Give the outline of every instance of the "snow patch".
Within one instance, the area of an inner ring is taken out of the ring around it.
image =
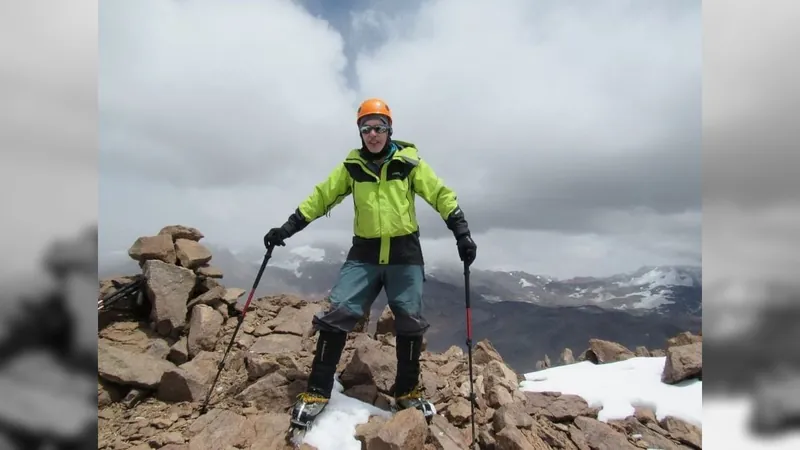
[[[541,300],[539,296],[535,294],[529,294],[527,298],[533,303],[537,303]]]
[[[644,292],[639,292],[628,294],[624,297],[638,296],[642,298],[631,306],[637,309],[653,309],[663,305],[673,304],[674,302],[658,294],[654,294],[648,291],[642,291]],[[661,291],[668,293],[671,291]]]
[[[307,261],[314,262],[323,262],[325,255],[325,250],[323,249],[313,247],[306,245],[302,246],[296,247],[289,252],[300,257]]]
[[[299,270],[302,261],[295,259],[284,260],[280,260],[276,259],[273,263],[273,261],[269,262],[271,266],[287,270],[293,272],[296,277],[301,278],[302,274]],[[258,261],[258,265],[260,265],[262,261]]]
[[[646,406],[654,411],[658,420],[670,415],[702,428],[703,412],[702,381],[692,380],[673,385],[660,382],[666,357],[637,357],[623,361],[598,365],[586,361],[524,374],[526,381],[521,382],[520,389],[524,391],[541,392],[553,391],[580,396],[588,402],[590,407],[601,407],[598,420],[606,422],[610,420],[621,419],[634,414],[634,406]]]
[[[382,410],[374,406],[343,394],[343,388],[338,379],[335,379],[334,388],[331,398],[323,413],[315,421],[314,426],[304,437],[302,442],[313,446],[320,450],[361,450],[361,443],[354,436],[356,427],[361,424],[367,423],[371,416],[383,416],[391,419],[391,413]]]
[[[481,297],[486,301],[490,303],[494,303],[501,302],[502,300],[499,296],[495,295],[481,294]]]
[[[568,297],[573,298],[580,298],[584,296],[584,294],[586,294],[588,290],[585,287],[584,289],[576,288],[576,292],[573,293],[568,296]]]
[[[438,268],[437,266],[433,265],[426,265],[424,268],[424,276],[427,278],[436,278],[435,274],[434,273]]]
[[[690,287],[694,286],[694,281],[689,275],[680,272],[675,268],[655,268],[638,277],[633,277],[627,282],[614,282],[621,287],[647,286],[651,289],[661,286],[683,286]]]
[[[524,278],[520,278],[519,283],[523,288],[528,287],[534,286],[535,285],[529,282]]]
[[[597,295],[596,296],[591,298],[590,300],[595,303],[602,303],[612,299],[617,298],[616,296],[610,293],[606,292],[602,292]]]
[[[270,266],[281,268],[293,272],[297,278],[303,278],[303,273],[300,269],[303,264],[309,262],[324,262],[326,253],[324,249],[303,245],[291,249],[288,253],[275,258],[270,262]],[[260,265],[262,261],[260,259],[256,264]]]

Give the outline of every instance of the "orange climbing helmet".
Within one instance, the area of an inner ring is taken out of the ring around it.
[[[376,98],[370,98],[363,101],[360,105],[357,111],[357,124],[364,116],[377,114],[387,117],[390,125],[392,124],[392,116],[390,108],[383,100]]]

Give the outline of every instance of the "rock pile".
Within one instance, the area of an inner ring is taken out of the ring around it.
[[[204,236],[198,229],[180,225],[172,225],[163,228],[156,236],[144,236],[137,239],[128,251],[129,256],[138,262],[146,279],[146,292],[151,309],[150,317],[154,328],[161,336],[180,336],[190,319],[196,322],[194,336],[190,336],[192,352],[210,345],[207,341],[220,330],[222,319],[229,317],[229,307],[235,305],[239,297],[245,293],[241,288],[226,289],[215,280],[223,278],[222,272],[209,264],[212,258],[211,252],[199,242]],[[101,280],[101,295],[105,296],[112,292],[117,285],[130,279],[121,278]],[[204,306],[196,309],[197,314],[188,314],[197,305]]]
[[[146,296],[154,305],[148,317],[111,323],[98,333],[98,448],[118,450],[175,450],[292,449],[284,438],[289,425],[289,409],[298,393],[304,390],[317,336],[311,334],[311,317],[326,305],[286,295],[255,299],[243,322],[210,403],[208,412],[201,415],[200,408],[241,313],[235,305],[244,290],[224,287],[213,277],[199,272],[212,259],[196,245],[201,233],[179,225],[156,237],[139,239],[129,253],[140,261],[146,281]],[[477,342],[474,351],[476,403],[475,410],[480,449],[526,449],[701,449],[700,429],[671,417],[659,422],[651,410],[640,409],[625,421],[598,422],[598,412],[578,396],[519,391],[520,376],[513,372],[489,341]],[[467,357],[459,347],[454,346],[443,353],[422,352],[422,384],[439,412],[428,425],[418,410],[401,411],[390,418],[374,416],[355,430],[354,438],[361,442],[361,449],[451,450],[470,448],[470,408]],[[340,380],[346,395],[387,410],[396,361],[391,311],[387,308],[378,320],[377,331],[372,336],[363,331],[350,334],[339,368]],[[676,350],[672,366],[680,371],[693,366],[682,350]],[[591,344],[599,360],[615,360],[597,344]],[[111,280],[102,280],[107,295],[115,289]]]
[[[702,335],[695,335],[689,332],[684,332],[667,340],[666,345],[666,351],[660,349],[650,350],[644,347],[637,347],[634,352],[619,343],[598,339],[590,339],[588,348],[579,356],[578,361],[589,361],[598,364],[621,361],[636,357],[667,357],[662,374],[662,382],[670,384],[676,384],[682,381],[695,378],[702,379]],[[565,348],[561,355],[560,361],[561,365],[574,364],[576,361],[570,348]],[[537,369],[551,368],[550,358],[545,354],[545,359],[537,362]]]

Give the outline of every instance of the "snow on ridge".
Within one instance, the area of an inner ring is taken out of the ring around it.
[[[501,302],[504,300],[503,299],[496,295],[481,294],[482,299],[483,299],[489,303],[494,303]]]
[[[275,262],[271,262],[271,266],[287,270],[293,272],[297,278],[302,278],[302,273],[299,269],[302,261],[296,260],[276,260]],[[260,266],[261,261],[257,262]]]
[[[641,296],[640,300],[632,305],[632,308],[637,309],[653,309],[663,305],[674,304],[674,302],[659,294],[654,294],[648,291],[641,292],[637,292],[625,295],[624,297]],[[667,289],[666,291],[662,291],[662,293],[671,293]]]
[[[424,273],[425,277],[431,278],[435,278],[435,274],[434,272],[438,270],[438,266],[434,265],[427,265],[425,266],[424,267]]]
[[[642,275],[637,277],[632,277],[628,282],[615,282],[616,285],[620,287],[649,286],[650,289],[661,286],[685,286],[690,287],[694,286],[694,281],[691,276],[673,267],[665,268],[655,267]]]
[[[302,245],[294,248],[289,252],[300,257],[307,261],[315,262],[319,262],[323,261],[326,254],[325,250],[320,248],[312,247],[308,245]]]
[[[529,282],[524,278],[520,278],[519,283],[523,289],[524,288],[533,286],[535,285]]]
[[[321,262],[325,260],[326,253],[324,249],[314,247],[307,245],[304,245],[292,248],[287,253],[275,254],[270,262],[270,266],[287,270],[294,273],[297,278],[303,278],[303,273],[300,269],[303,264],[309,262]],[[263,260],[259,260],[254,263],[260,265]]]
[[[583,289],[575,287],[575,292],[571,293],[568,297],[573,298],[581,298],[587,293],[588,289],[584,288]]]
[[[600,292],[589,300],[595,303],[602,303],[612,299],[616,298],[616,296],[608,292]]]

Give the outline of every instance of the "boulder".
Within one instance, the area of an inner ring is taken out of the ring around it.
[[[563,365],[566,365],[575,363],[574,355],[573,354],[571,349],[567,348],[565,348],[562,352],[560,356],[559,362]]]
[[[667,349],[671,347],[687,345],[697,343],[702,343],[702,336],[692,334],[691,332],[683,332],[667,340]]]
[[[181,225],[171,225],[163,228],[159,231],[158,235],[167,235],[171,237],[174,242],[180,239],[195,241],[200,241],[204,236],[198,229]]]
[[[380,335],[395,334],[395,322],[394,315],[389,306],[387,304],[382,312],[379,318],[376,326],[376,330],[374,335],[376,338]]]
[[[198,402],[204,399],[217,370],[217,361],[214,353],[202,352],[192,360],[178,367],[165,371],[158,386],[157,398],[165,402]]]
[[[203,245],[195,241],[186,239],[178,238],[175,242],[177,257],[182,267],[194,270],[208,263],[212,258],[211,252]]]
[[[664,383],[673,384],[692,378],[700,378],[702,375],[702,342],[697,342],[690,344],[669,347],[666,352],[666,360],[661,379]]]
[[[177,260],[177,254],[173,243],[170,236],[158,235],[156,236],[147,236],[139,237],[129,249],[128,254],[130,257],[141,264],[150,260],[158,260],[170,264],[175,264]]]
[[[145,261],[144,268],[144,274],[146,278],[146,291],[152,306],[151,313],[151,318],[155,324],[157,332],[164,336],[172,334],[177,335],[185,327],[187,312],[187,303],[195,287],[196,275],[190,270],[155,260]]]
[[[342,385],[347,388],[359,385],[375,385],[380,392],[387,393],[394,384],[396,365],[396,356],[394,350],[390,347],[381,345],[378,341],[370,339],[362,339],[354,350],[352,358],[340,377]]]
[[[222,298],[223,301],[228,304],[233,305],[237,303],[238,299],[244,295],[246,291],[240,288],[226,288]]]
[[[101,340],[97,345],[98,357],[98,374],[106,380],[117,384],[148,389],[156,388],[165,372],[175,367],[173,363],[145,353],[136,353],[116,347]]]
[[[585,359],[593,362],[597,364],[622,361],[635,357],[636,355],[628,349],[619,343],[598,339],[589,339],[589,348],[585,353]]]
[[[212,266],[208,264],[204,264],[197,268],[196,272],[199,275],[211,278],[220,279],[224,277],[222,270],[216,267]]]
[[[372,436],[366,443],[366,449],[405,450],[425,450],[425,443],[428,433],[428,427],[422,412],[416,409],[406,409],[397,413],[381,427],[379,431]]]
[[[303,348],[302,339],[298,336],[291,334],[270,334],[265,336],[257,338],[249,349],[251,353],[262,354],[295,353],[300,352]]]
[[[223,317],[215,310],[209,306],[204,304],[200,304],[193,307],[191,314],[190,325],[187,342],[188,357],[192,358],[201,351],[213,351],[222,328],[223,322]]]

